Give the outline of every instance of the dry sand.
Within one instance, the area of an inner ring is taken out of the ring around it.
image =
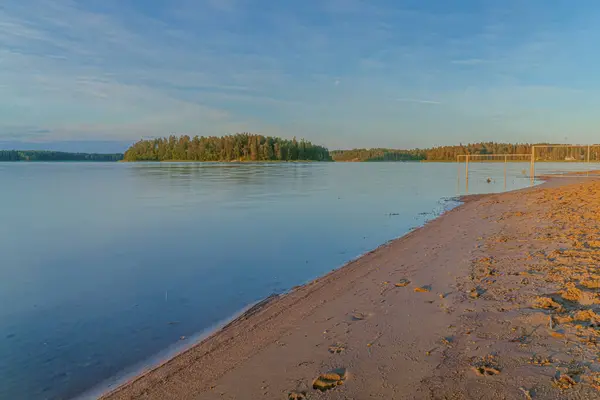
[[[541,187],[510,193],[468,197],[461,206],[408,235],[370,253],[340,269],[283,296],[266,301],[213,336],[108,395],[104,399],[372,399],[600,399],[600,181],[592,178],[553,179]]]

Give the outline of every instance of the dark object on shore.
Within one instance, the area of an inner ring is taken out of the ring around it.
[[[487,183],[491,183],[492,181],[492,179],[488,177],[486,181]]]

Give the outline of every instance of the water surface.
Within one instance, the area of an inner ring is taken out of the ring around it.
[[[280,293],[329,271],[391,239],[398,237],[457,203],[447,199],[465,190],[457,179],[457,164],[420,163],[212,164],[0,163],[0,180],[3,188],[0,206],[0,399],[61,399],[74,397],[140,363],[166,348],[213,326],[246,306],[273,293]],[[469,193],[504,191],[503,167],[496,165],[471,167]],[[528,165],[510,164],[506,189],[525,187],[531,182],[522,172]]]

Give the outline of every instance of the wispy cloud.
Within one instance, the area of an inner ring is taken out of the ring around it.
[[[487,60],[482,59],[478,58],[472,58],[468,59],[462,59],[452,60],[451,62],[452,64],[465,65],[479,65],[484,64],[490,62]]]
[[[422,99],[408,98],[397,98],[396,101],[401,102],[424,104],[437,105],[442,104],[441,102],[433,100]]]

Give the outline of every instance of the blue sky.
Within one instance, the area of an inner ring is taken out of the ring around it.
[[[289,137],[298,136],[335,148],[366,147],[411,147],[485,140],[594,143],[598,141],[600,99],[597,44],[600,38],[600,3],[591,0],[572,1],[378,0],[306,0],[302,1],[246,0],[3,0],[0,9],[0,142],[86,143],[113,143],[118,147],[141,138],[177,133],[215,135],[246,131]]]

